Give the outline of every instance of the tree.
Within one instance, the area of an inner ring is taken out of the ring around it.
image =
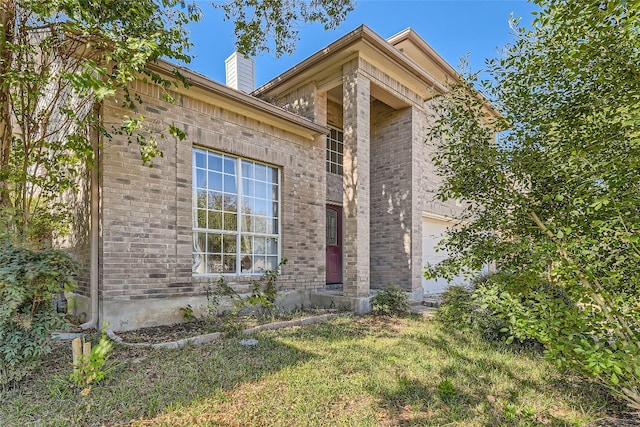
[[[143,161],[148,163],[159,152],[154,137],[141,133],[143,117],[136,115],[137,100],[128,92],[128,84],[142,74],[168,88],[175,83],[149,70],[146,65],[162,57],[189,62],[186,24],[199,18],[199,11],[194,5],[188,6],[177,0],[76,1],[72,0],[1,0],[0,5],[0,154],[0,205],[5,233],[25,235],[35,240],[48,240],[53,232],[63,230],[69,215],[69,206],[60,196],[66,192],[74,190],[79,182],[79,172],[95,161],[90,132],[108,137],[112,132],[124,134],[139,144]],[[104,129],[99,116],[99,104],[105,97],[120,96],[133,115],[124,118],[120,126],[113,129]]]
[[[32,240],[50,240],[52,233],[64,234],[71,206],[59,195],[77,190],[80,172],[95,161],[91,140],[100,135],[105,138],[118,133],[139,145],[143,163],[151,165],[154,157],[160,154],[156,141],[169,135],[181,138],[185,135],[173,125],[159,134],[145,128],[144,117],[136,112],[140,101],[128,91],[129,84],[141,75],[166,87],[165,100],[172,103],[168,88],[186,83],[176,68],[174,78],[166,78],[146,66],[160,58],[189,63],[188,23],[199,20],[201,13],[196,2],[188,3],[184,0],[0,0],[0,215],[0,231],[30,236]],[[239,50],[247,55],[268,49],[268,40],[273,36],[276,55],[292,51],[297,35],[293,26],[296,21],[322,22],[328,29],[338,24],[352,8],[351,1],[322,0],[306,1],[236,1],[222,4],[228,19],[235,19]],[[106,129],[100,120],[100,102],[107,97],[118,97],[131,112],[118,126]]]
[[[238,51],[247,55],[254,55],[266,50],[271,50],[268,45],[269,38],[273,38],[274,45],[272,49],[277,56],[287,53],[292,53],[295,48],[295,43],[298,39],[297,22],[320,22],[326,30],[332,29],[345,19],[347,13],[353,10],[353,0],[314,0],[310,1],[282,0],[270,0],[266,1],[250,0],[230,0],[214,6],[224,10],[226,20],[234,20]]]
[[[51,305],[51,294],[68,289],[70,273],[77,267],[67,254],[49,248],[54,237],[65,235],[74,207],[65,196],[75,194],[84,180],[83,173],[95,165],[98,139],[107,140],[114,134],[121,135],[139,146],[142,163],[151,165],[155,156],[162,155],[156,142],[158,138],[186,136],[175,125],[157,133],[145,126],[144,117],[137,112],[141,99],[129,90],[130,84],[141,77],[165,88],[163,99],[173,103],[170,88],[188,84],[177,68],[170,78],[154,72],[148,65],[161,58],[189,63],[188,24],[201,18],[196,1],[188,4],[185,0],[0,0],[0,261],[0,388],[23,379],[46,351],[51,329],[61,326],[61,317]],[[235,2],[224,7],[230,17],[240,13],[238,22],[244,22],[250,9],[261,19],[244,30],[238,26],[242,53],[265,50],[269,35],[275,37],[276,52],[290,51],[295,33],[282,25],[296,19],[335,25],[349,9],[351,1],[315,0],[308,4],[301,1],[260,1]],[[101,120],[101,101],[113,97],[131,112],[119,124],[107,128]],[[326,10],[329,19],[320,14]]]
[[[440,144],[435,160],[444,182],[438,197],[460,199],[469,202],[461,229],[452,230],[443,244],[451,258],[439,265],[427,268],[426,274],[448,277],[464,268],[479,270],[484,263],[495,263],[498,273],[492,279],[494,285],[476,291],[481,301],[508,322],[511,338],[535,338],[545,345],[548,356],[564,366],[574,367],[603,383],[640,411],[640,266],[640,2],[619,0],[589,1],[538,0],[541,10],[530,29],[517,29],[517,40],[505,49],[503,57],[486,63],[494,80],[477,82],[477,75],[467,73],[467,79],[434,103],[436,121],[431,134],[432,142]],[[487,99],[501,115],[488,115]],[[484,96],[479,98],[474,82]]]

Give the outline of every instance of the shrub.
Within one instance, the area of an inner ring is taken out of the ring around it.
[[[463,286],[457,285],[449,287],[442,296],[443,303],[436,313],[436,318],[446,326],[452,328],[466,330],[471,330],[478,333],[484,338],[493,341],[500,340],[507,337],[506,331],[507,323],[484,302],[483,296],[489,293],[494,294],[500,292],[500,286],[494,275],[482,274],[473,279],[469,286]]]
[[[52,296],[62,290],[72,290],[72,285],[68,278],[77,266],[66,253],[54,249],[34,250],[6,239],[0,242],[0,388],[8,388],[24,378],[39,365],[40,358],[51,351],[50,335],[53,330],[62,328],[65,324],[62,315],[56,312]]]
[[[229,297],[235,301],[234,315],[248,306],[258,309],[262,316],[268,315],[273,316],[275,311],[275,305],[279,290],[277,279],[280,274],[282,266],[287,264],[288,260],[284,257],[277,266],[272,270],[265,270],[259,279],[252,281],[252,291],[251,295],[244,297],[240,295],[231,287],[225,283],[222,276],[218,279],[216,291],[212,293],[208,287],[207,291],[208,311],[211,318],[212,307],[216,309],[219,302],[219,296]]]
[[[474,309],[473,290],[468,287],[458,285],[454,285],[447,288],[442,297],[443,304],[441,304],[436,313],[436,318],[448,327],[454,327],[464,329],[471,327],[471,320]]]
[[[379,291],[374,297],[372,301],[372,311],[374,315],[404,316],[409,314],[410,311],[406,293],[395,285],[392,285],[386,289]]]
[[[107,359],[113,350],[113,343],[107,336],[104,328],[102,332],[101,338],[97,345],[92,347],[90,342],[85,342],[84,339],[76,338],[72,344],[73,352],[73,371],[69,377],[70,381],[83,390],[79,393],[85,397],[91,390],[91,385],[104,379],[110,371],[103,369]]]

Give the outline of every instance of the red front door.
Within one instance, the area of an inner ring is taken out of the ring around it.
[[[342,283],[342,208],[338,206],[327,205],[326,210],[326,282],[329,284]]]

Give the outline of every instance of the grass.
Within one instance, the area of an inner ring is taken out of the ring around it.
[[[84,398],[66,381],[70,370],[70,348],[54,353],[38,374],[15,390],[0,393],[0,425],[17,426],[36,425],[59,426],[121,425],[144,426],[178,425],[227,426],[385,426],[408,425],[441,426],[590,426],[605,416],[608,402],[602,390],[556,370],[538,355],[526,353],[516,355],[509,348],[489,344],[471,336],[443,330],[437,323],[420,318],[399,319],[364,317],[336,319],[328,323],[256,334],[258,345],[247,347],[240,345],[241,338],[230,338],[204,346],[191,346],[177,350],[162,350],[116,347],[110,375]]]

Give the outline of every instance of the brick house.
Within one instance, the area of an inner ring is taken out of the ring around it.
[[[137,149],[118,137],[103,141],[91,188],[92,200],[85,209],[93,214],[75,248],[87,271],[80,278],[75,311],[89,313],[87,326],[108,322],[115,331],[180,321],[180,307],[191,305],[197,312],[205,307],[204,288],[221,276],[241,293],[262,270],[275,267],[284,256],[290,262],[282,268],[283,306],[342,305],[362,313],[368,311],[370,290],[396,284],[416,298],[442,290],[443,284],[421,278],[423,264],[439,260],[433,246],[461,207],[433,200],[439,182],[431,163],[432,149],[425,143],[430,99],[446,91],[446,82],[457,79],[457,73],[410,28],[386,40],[363,25],[254,91],[252,63],[236,56],[229,59],[228,82],[248,93],[219,84],[188,70],[182,70],[192,85],[175,93],[175,106],[161,101],[161,88],[138,80],[133,89],[143,99],[142,110],[150,126],[160,129],[172,123],[188,134],[183,142],[172,138],[158,141],[164,157],[156,159],[152,168],[142,166]],[[112,99],[103,105],[102,115],[107,126],[127,113]],[[170,64],[155,64],[157,72],[171,73]]]

